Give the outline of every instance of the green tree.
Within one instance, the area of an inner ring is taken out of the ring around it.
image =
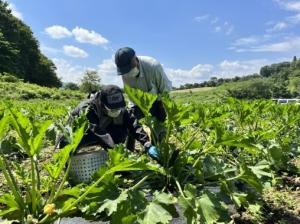
[[[84,74],[83,78],[81,79],[80,90],[86,93],[89,93],[100,90],[101,86],[101,79],[97,72],[98,71],[92,70],[87,70]]]
[[[291,94],[295,97],[299,96],[300,94],[300,77],[293,77],[290,81],[290,82],[289,86]]]
[[[8,3],[0,0],[0,72],[7,72],[11,74],[15,74],[18,78],[24,79],[26,81],[49,87],[57,87],[61,86],[61,82],[56,75],[55,70],[56,69],[52,61],[43,55],[40,51],[38,41],[34,37],[30,27],[25,24],[20,20],[12,15],[11,11],[8,7]]]
[[[79,90],[79,86],[75,83],[71,82],[68,82],[64,84],[63,87],[65,89],[75,90]]]
[[[20,52],[5,39],[3,34],[0,28],[0,71],[5,71],[11,73],[15,73],[18,71],[14,68],[18,67],[16,65],[16,57],[18,54]]]
[[[238,99],[263,99],[261,98],[267,99],[271,98],[272,94],[272,84],[268,79],[262,78],[257,78],[255,79],[246,81],[242,83],[241,82],[241,86],[233,88],[227,90],[229,95]]]

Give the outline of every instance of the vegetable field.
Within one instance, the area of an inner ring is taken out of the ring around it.
[[[127,150],[121,144],[110,150],[106,167],[99,168],[90,184],[82,184],[74,186],[68,183],[68,174],[70,167],[70,157],[74,154],[87,126],[83,116],[76,120],[73,128],[66,125],[67,113],[75,103],[66,104],[42,103],[38,101],[33,103],[7,102],[0,105],[0,170],[1,174],[0,209],[0,217],[8,223],[52,223],[65,217],[79,216],[92,221],[108,221],[112,223],[171,223],[173,219],[180,217],[187,223],[300,223],[300,193],[299,189],[300,159],[300,107],[296,105],[278,105],[268,101],[241,101],[229,98],[222,102],[206,104],[178,104],[167,96],[161,96],[167,113],[167,119],[164,124],[158,123],[148,115],[149,107],[155,101],[157,96],[126,88],[127,95],[142,109],[146,116],[141,123],[150,128],[153,142],[163,134],[162,141],[157,141],[156,145],[159,149],[160,163],[155,162],[138,150],[134,153]],[[70,139],[71,143],[61,150],[55,151],[53,146],[58,132],[63,133]]]

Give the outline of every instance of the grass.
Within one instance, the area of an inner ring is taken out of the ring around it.
[[[84,98],[85,96],[86,95],[79,91],[77,91],[60,89],[56,88],[52,88],[44,87],[34,84],[27,83],[21,82],[0,82],[0,92],[1,100],[7,100],[11,99],[16,100],[29,100],[34,99],[51,100],[63,100],[70,99],[79,100]]]
[[[176,102],[181,103],[201,103],[201,102],[205,103],[221,101],[227,96],[227,91],[225,90],[229,87],[225,86],[211,87],[196,88],[194,89],[180,90],[172,91],[171,94],[171,98],[175,100]]]

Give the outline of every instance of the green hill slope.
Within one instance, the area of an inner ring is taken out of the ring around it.
[[[82,92],[78,91],[71,90],[67,90],[56,88],[52,88],[44,87],[34,84],[27,83],[21,82],[1,82],[0,80],[0,94],[1,100],[31,100],[35,99],[50,100],[79,100],[84,98],[85,96]]]

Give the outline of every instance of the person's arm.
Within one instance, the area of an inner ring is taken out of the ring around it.
[[[100,115],[100,111],[98,111],[97,106],[93,103],[86,103],[80,105],[71,112],[73,119],[78,116],[80,115],[80,113],[84,112],[86,113],[86,117],[88,121],[88,128],[84,136],[83,137],[79,146],[82,147],[90,145],[99,145],[105,149],[114,147],[114,143],[111,137],[108,133],[106,133],[104,128],[100,127],[100,123],[99,119]]]
[[[130,135],[131,135],[144,146],[145,144],[146,143],[150,141],[149,137],[142,127],[142,125],[140,125],[137,119],[134,115],[133,113],[130,113],[126,110],[123,118],[128,130]]]
[[[130,134],[132,134],[143,146],[144,151],[153,159],[157,161],[159,161],[159,150],[154,146],[153,146],[149,140],[149,137],[142,127],[138,122],[134,115],[127,112],[124,117],[127,119],[127,123]]]
[[[156,66],[155,73],[155,82],[157,87],[158,93],[163,93],[167,92],[167,93],[171,91],[172,89],[172,85],[171,81],[170,81],[165,73],[163,68],[161,64],[157,64]]]

